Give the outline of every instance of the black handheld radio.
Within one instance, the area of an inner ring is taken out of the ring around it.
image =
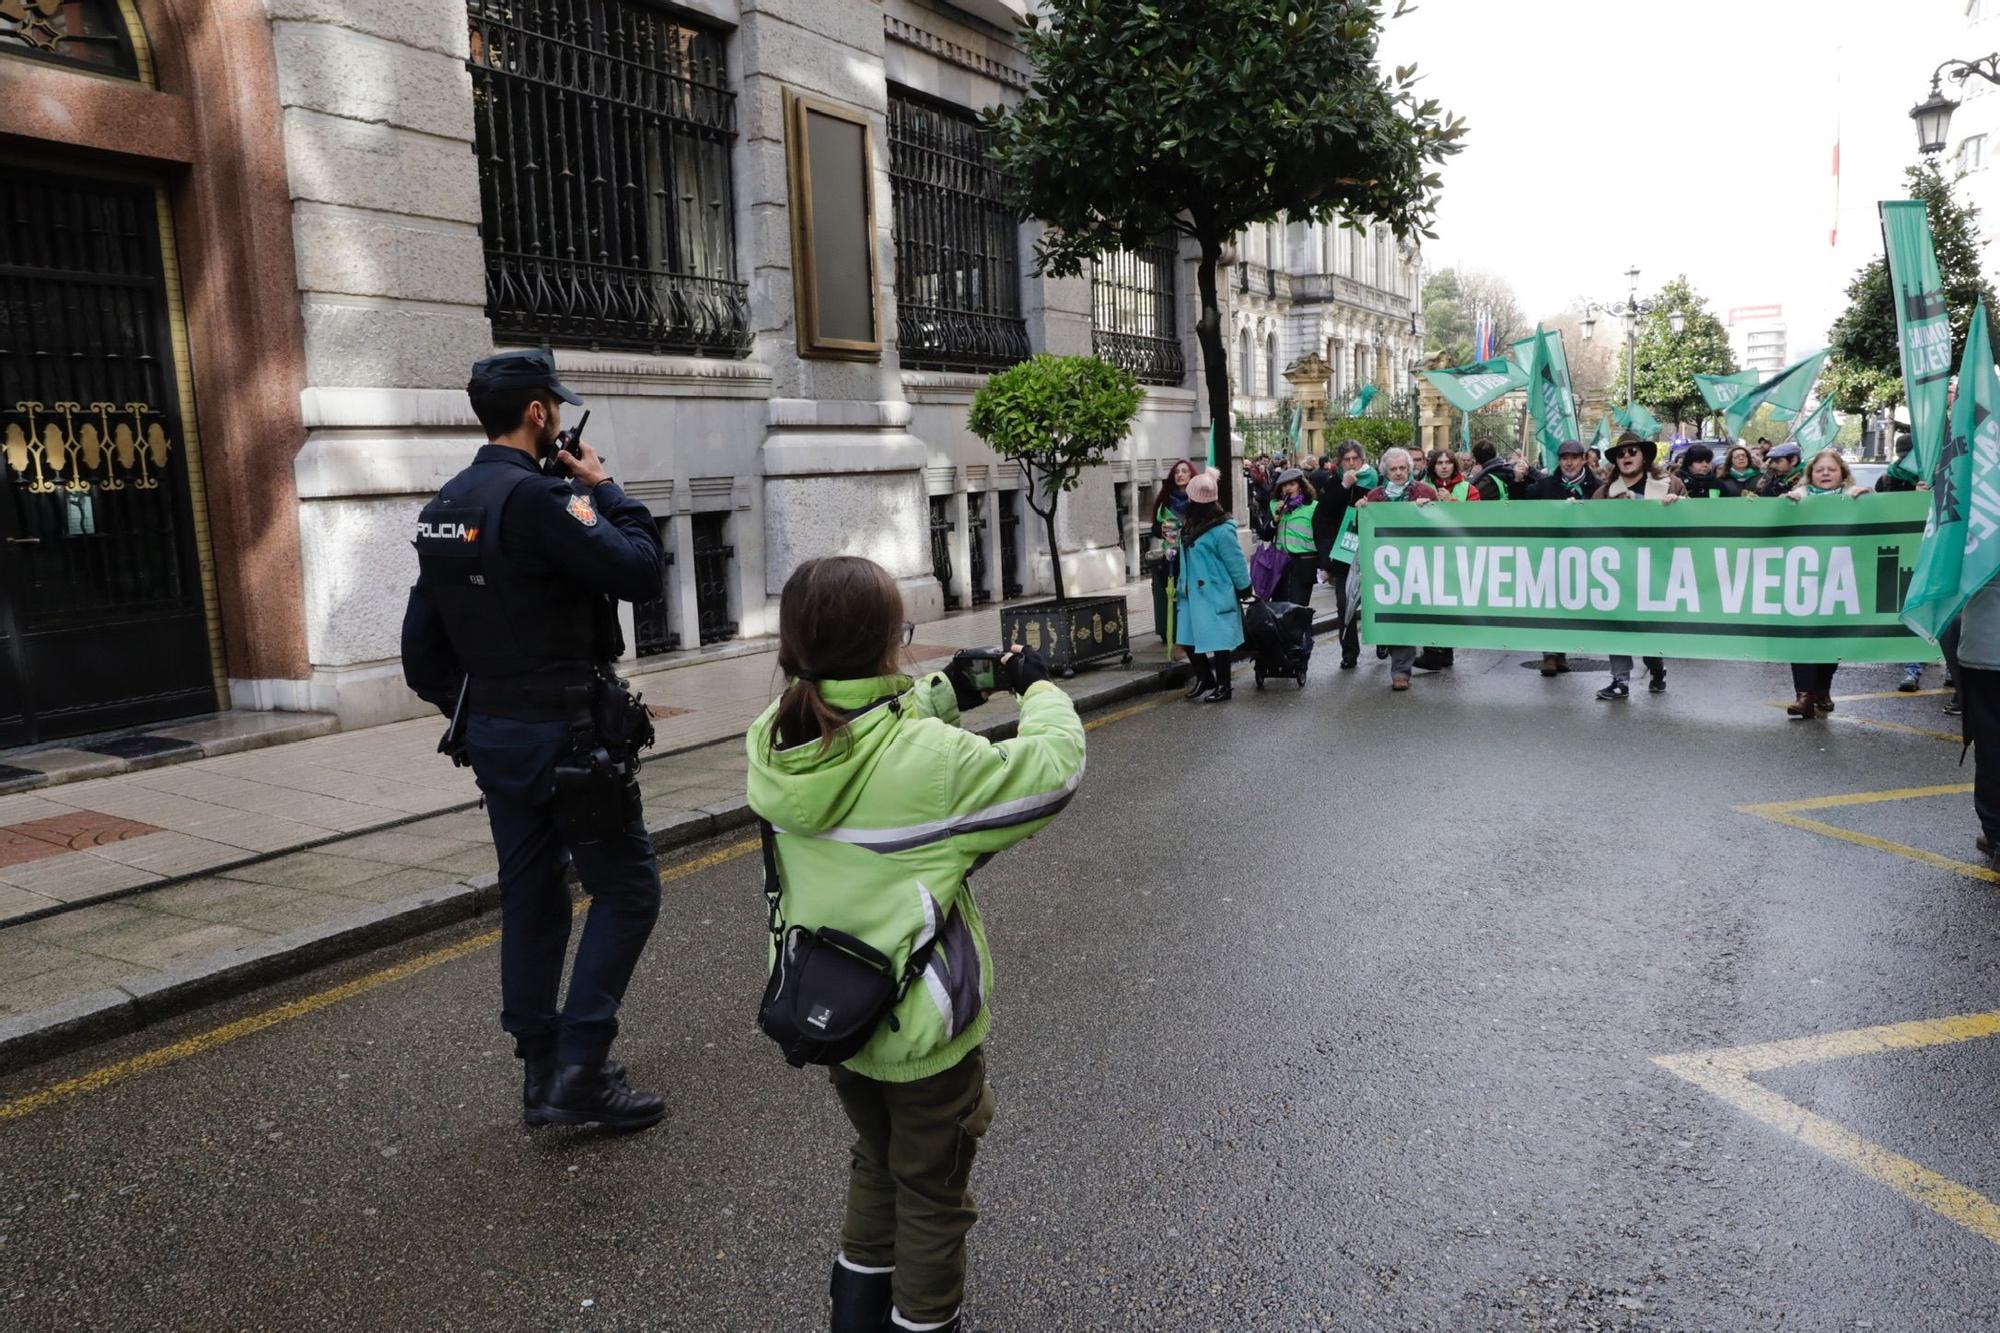
[[[557,434],[553,447],[541,465],[544,473],[550,477],[565,478],[569,475],[557,456],[560,452],[568,452],[577,457],[575,449],[591,413],[587,408],[575,425]]]

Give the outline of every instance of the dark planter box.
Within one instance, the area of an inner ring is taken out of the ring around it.
[[[1066,678],[1074,675],[1076,667],[1114,658],[1128,664],[1131,660],[1127,606],[1124,596],[1076,597],[1063,602],[1048,601],[1006,606],[1000,612],[1003,645],[1020,644],[1039,652],[1053,669]]]

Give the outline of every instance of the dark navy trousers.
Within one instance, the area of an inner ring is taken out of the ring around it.
[[[558,1061],[567,1065],[603,1062],[618,1031],[617,1013],[632,974],[659,912],[660,886],[655,859],[641,819],[604,841],[565,846],[553,818],[553,768],[568,746],[568,727],[563,722],[531,722],[474,713],[468,720],[467,745],[476,778],[485,798],[498,859],[502,917],[501,964],[502,1024],[523,1054],[553,1044]],[[565,877],[572,859],[590,901],[565,1001],[558,1001],[573,914]]]

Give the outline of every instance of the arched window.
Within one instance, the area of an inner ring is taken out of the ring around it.
[[[1274,331],[1267,335],[1266,344],[1266,396],[1274,399],[1279,396],[1279,371],[1277,337]]]
[[[1250,329],[1246,328],[1241,331],[1239,343],[1239,360],[1237,380],[1241,392],[1247,396],[1252,392],[1253,378],[1253,337]]]

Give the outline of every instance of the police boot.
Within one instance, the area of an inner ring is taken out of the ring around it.
[[[524,1123],[531,1128],[547,1125],[546,1106],[548,1087],[556,1066],[553,1041],[525,1041],[516,1039],[516,1053],[523,1065],[522,1107]]]
[[[657,1094],[632,1090],[624,1081],[622,1065],[614,1071],[612,1062],[557,1066],[551,1081],[544,1109],[545,1123],[571,1125],[597,1124],[611,1130],[634,1131],[651,1127],[664,1117],[664,1099]]]
[[[874,1333],[888,1328],[892,1299],[892,1269],[871,1270],[850,1266],[843,1255],[838,1257],[832,1271],[830,1287],[831,1301],[830,1333]]]
[[[557,1066],[553,1043],[543,1047],[525,1047],[517,1042],[517,1052],[523,1061],[523,1121],[528,1128],[544,1127],[554,1122],[549,1118],[547,1104],[549,1088]],[[605,1075],[614,1085],[625,1086],[626,1070],[620,1061],[608,1060],[604,1064]]]

